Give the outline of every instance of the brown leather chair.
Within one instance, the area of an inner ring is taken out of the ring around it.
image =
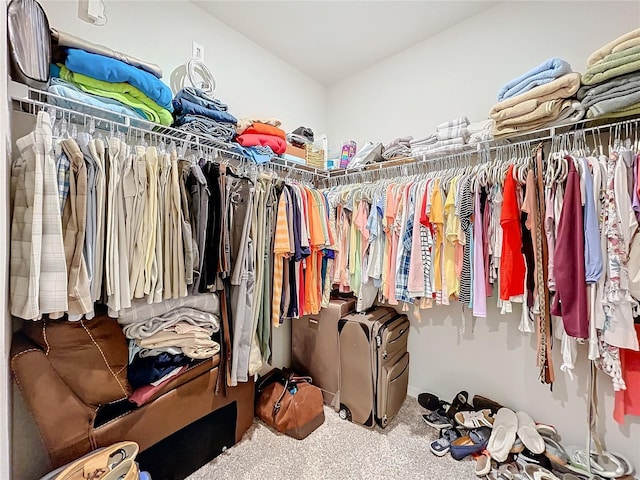
[[[237,416],[235,431],[235,442],[239,441],[252,422],[254,414],[254,385],[252,381],[227,389],[227,395],[215,394],[215,387],[218,374],[219,356],[197,364],[170,380],[145,404],[138,408],[131,405],[122,409],[113,409],[106,414],[98,408],[83,403],[56,371],[44,351],[21,332],[17,332],[13,339],[10,364],[13,376],[36,423],[53,468],[60,466],[87,453],[91,450],[125,440],[136,441],[142,452],[177,431],[216,410],[236,402]]]

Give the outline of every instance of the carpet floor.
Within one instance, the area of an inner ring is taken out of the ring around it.
[[[325,406],[325,423],[304,440],[299,441],[273,431],[257,419],[240,442],[191,475],[188,480],[222,479],[231,480],[259,480],[400,479],[423,479],[462,480],[477,479],[474,473],[475,461],[455,461],[448,455],[438,458],[429,451],[429,443],[438,437],[438,432],[424,423],[419,415],[425,411],[417,404],[415,398],[408,397],[397,416],[387,428],[371,430],[341,419],[335,411]]]

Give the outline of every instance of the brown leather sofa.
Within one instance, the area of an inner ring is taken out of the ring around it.
[[[10,357],[10,363],[13,376],[36,423],[53,468],[60,466],[96,448],[112,444],[117,441],[128,440],[137,442],[143,451],[190,424],[221,408],[236,402],[237,415],[235,427],[235,442],[239,441],[252,422],[254,414],[254,385],[253,381],[227,389],[227,395],[215,394],[215,387],[219,369],[219,355],[195,365],[169,381],[145,404],[139,408],[132,405],[122,407],[128,401],[124,400],[119,402],[121,410],[114,409],[106,413],[99,408],[83,403],[55,369],[44,350],[22,332],[14,334]]]

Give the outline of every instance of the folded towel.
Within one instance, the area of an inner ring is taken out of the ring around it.
[[[164,125],[171,125],[173,118],[170,111],[162,107],[155,102],[134,86],[128,83],[112,83],[100,80],[78,73],[73,72],[63,66],[59,69],[61,78],[73,84],[85,92],[102,97],[113,99],[133,108],[142,111],[149,120]]]
[[[286,141],[286,135],[284,131],[276,127],[266,124],[255,122],[251,126],[244,130],[243,134],[259,134],[276,136]]]
[[[606,119],[611,119],[622,118],[636,115],[640,115],[640,103],[632,105],[621,110],[616,111],[607,113],[598,118],[599,120]]]
[[[217,317],[211,313],[205,312],[187,307],[181,307],[171,312],[158,316],[152,317],[142,322],[137,322],[127,325],[122,329],[126,337],[132,339],[140,339],[149,337],[162,330],[170,329],[178,324],[185,325],[189,325],[200,328],[204,328],[210,337],[215,332],[219,331],[219,321]]]
[[[538,102],[534,109],[521,115],[509,117],[496,122],[494,129],[498,128],[522,125],[525,126],[534,123],[537,125],[541,122],[546,122],[554,120],[559,116],[563,103],[563,99],[555,99],[542,102]]]
[[[640,80],[640,71],[638,72],[633,72],[622,76],[616,77],[605,82],[595,85],[583,85],[578,91],[576,95],[577,99],[587,104],[591,99],[613,91],[623,91],[629,88],[635,88]]]
[[[487,142],[493,140],[493,124],[491,124],[491,127],[487,129],[472,133],[469,138],[468,143],[471,146],[473,146],[483,142]]]
[[[237,123],[236,129],[239,134],[243,133],[245,129],[249,127],[254,123],[261,123],[277,127],[281,127],[281,122],[279,119],[271,117],[254,117],[248,118],[239,119]]]
[[[640,70],[640,45],[610,54],[599,61],[590,66],[583,76],[581,81],[585,85],[594,85],[622,75]]]
[[[437,134],[431,134],[429,136],[411,140],[410,142],[410,146],[429,145],[435,143],[438,139],[438,138]]]
[[[270,135],[256,134],[245,134],[247,133],[237,136],[236,141],[241,145],[246,147],[261,146],[267,146],[271,148],[275,154],[280,155],[286,151],[286,141],[279,137]]]
[[[416,148],[412,150],[411,155],[415,157],[418,156],[425,156],[429,157],[437,155],[447,154],[459,152],[463,150],[466,144],[461,141],[455,144],[443,145],[435,147],[422,147]]]
[[[625,111],[630,107],[634,106],[640,102],[640,88],[633,91],[622,94],[618,96],[613,96],[596,102],[589,106],[587,112],[587,118],[597,118],[613,112],[621,112]]]
[[[623,50],[640,45],[640,29],[635,30],[625,34],[602,47],[590,55],[587,62],[587,66],[590,67],[601,60],[608,55]]]
[[[451,127],[444,129],[438,129],[437,133],[437,137],[439,141],[458,138],[460,137],[466,139],[468,138],[469,134],[466,125],[459,125]]]
[[[466,127],[470,135],[487,130],[489,130],[493,127],[494,120],[490,119],[487,119],[476,122],[471,123]]]
[[[62,47],[78,49],[91,53],[113,58],[137,68],[147,71],[159,79],[162,78],[162,70],[158,65],[138,59],[130,55],[119,52],[105,46],[93,43],[75,36],[74,35],[51,28],[51,34],[53,42]]]
[[[152,317],[159,317],[180,308],[186,307],[205,312],[211,313],[217,316],[220,316],[220,303],[217,295],[212,293],[207,294],[193,295],[176,299],[167,299],[160,303],[152,304],[147,304],[145,299],[134,300],[131,307],[118,311],[118,323],[122,325],[126,325],[138,322],[145,322]]]
[[[210,118],[218,122],[225,122],[235,125],[237,123],[237,119],[232,115],[225,111],[205,107],[188,99],[183,96],[179,98],[177,96],[173,101],[173,105],[175,112],[174,112],[176,116],[187,114],[199,115]]]
[[[392,148],[390,147],[401,145],[408,146],[413,138],[412,136],[408,136],[404,137],[399,137],[394,139],[388,143],[384,146],[385,149]]]
[[[103,81],[113,83],[127,83],[137,88],[160,106],[171,111],[172,92],[169,87],[153,75],[116,59],[99,55],[76,49],[70,48],[67,52],[67,57],[64,64],[69,70]]]
[[[538,86],[521,95],[507,99],[494,105],[490,112],[490,117],[497,121],[504,117],[509,118],[508,109],[522,105],[532,100],[536,100],[536,104],[530,111],[536,108],[537,104],[550,100],[569,98],[575,94],[579,88],[581,77],[579,73],[569,73],[549,83]],[[507,115],[501,114],[503,110],[507,110]]]
[[[462,116],[442,123],[438,125],[436,129],[439,130],[444,130],[462,125],[462,126],[466,126],[469,124],[469,120],[466,116]]]
[[[191,132],[216,140],[224,142],[229,142],[235,137],[236,131],[233,124],[222,122],[217,122],[209,118],[196,115],[182,115],[177,118],[174,125],[179,129],[184,131]]]
[[[517,78],[509,82],[500,89],[497,96],[498,101],[516,96],[526,92],[537,86],[547,84],[563,75],[573,72],[569,63],[559,58],[551,58]]]
[[[388,159],[398,157],[406,157],[411,155],[411,149],[408,145],[402,144],[396,144],[384,149],[382,154],[383,158]]]

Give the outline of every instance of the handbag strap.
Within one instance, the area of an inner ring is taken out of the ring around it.
[[[278,412],[281,407],[281,402],[287,392],[289,384],[289,378],[287,378],[281,393],[279,397],[274,404],[272,412],[272,417],[273,415],[274,421]]]

